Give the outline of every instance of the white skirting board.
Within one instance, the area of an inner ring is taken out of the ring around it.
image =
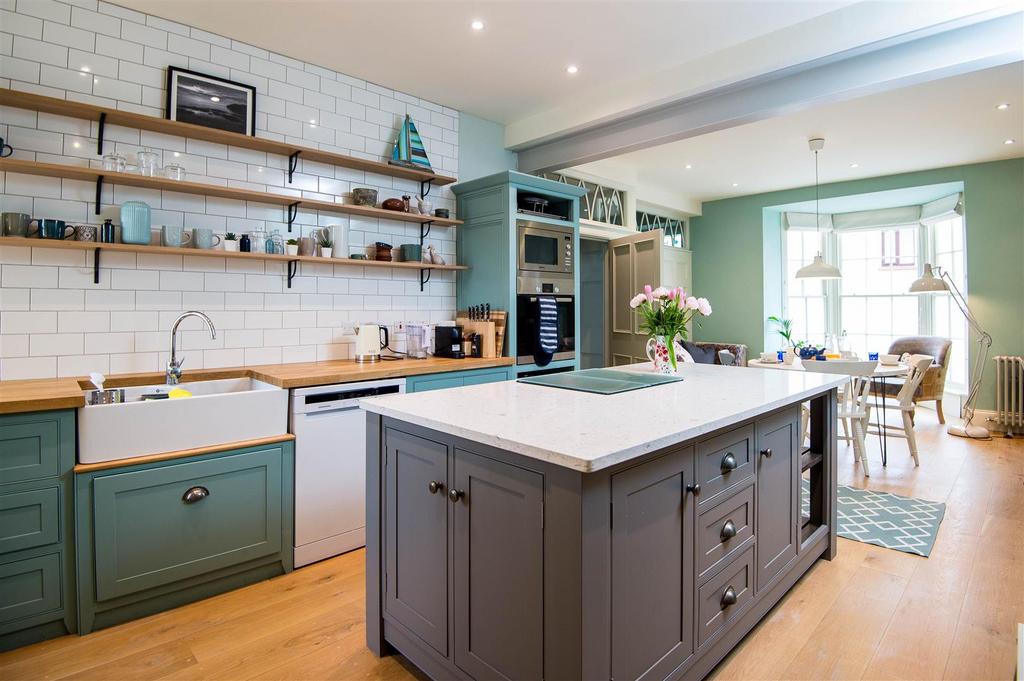
[[[365,526],[360,528],[339,534],[317,541],[294,547],[294,567],[296,568],[356,549],[365,546]]]

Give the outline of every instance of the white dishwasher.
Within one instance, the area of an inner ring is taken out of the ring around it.
[[[365,545],[365,500],[366,414],[358,406],[359,398],[405,392],[405,378],[294,389],[291,393],[290,430],[295,436],[295,509],[294,564],[297,568]]]

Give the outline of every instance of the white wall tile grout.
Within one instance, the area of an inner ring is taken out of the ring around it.
[[[345,264],[302,264],[289,290],[282,264],[208,258],[104,252],[98,285],[92,283],[92,253],[0,246],[0,380],[139,371],[160,371],[167,359],[170,323],[185,309],[204,309],[219,327],[218,340],[211,342],[197,325],[188,322],[181,346],[190,351],[185,368],[349,358],[352,344],[351,326],[363,322],[393,323],[452,319],[455,306],[455,278],[452,272],[435,272],[421,293],[416,271],[366,268]],[[167,66],[174,65],[246,83],[257,88],[257,135],[375,160],[388,158],[397,128],[406,112],[413,116],[436,172],[455,176],[458,170],[458,111],[279,54],[105,2],[46,0],[3,0],[0,11],[0,86],[163,117]],[[150,204],[154,226],[212,227],[217,233],[279,230],[288,237],[285,210],[276,206],[120,186],[104,186],[100,215],[95,214],[95,184],[0,172],[0,210],[95,224],[108,217],[119,223],[119,204],[138,199]],[[132,157],[144,147],[159,153],[162,163],[184,165],[189,180],[328,200],[361,185],[376,188],[381,199],[418,194],[418,182],[301,160],[292,184],[286,182],[287,159],[250,150],[116,126],[106,126],[106,150]],[[96,122],[0,106],[0,134],[16,148],[14,158],[99,167]],[[418,242],[418,226],[397,221],[349,217],[299,210],[295,237],[329,225],[348,226],[350,252],[380,240],[395,245]],[[434,227],[428,240],[449,262],[455,261],[455,229]],[[432,188],[430,200],[436,207],[455,208],[450,188]]]

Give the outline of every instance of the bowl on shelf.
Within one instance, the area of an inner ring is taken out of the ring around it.
[[[422,247],[418,244],[402,244],[400,247],[401,259],[402,261],[411,262],[420,262],[422,258]]]
[[[900,358],[902,356],[895,354],[879,354],[879,361],[882,365],[889,366],[895,366],[899,364]]]
[[[382,209],[398,212],[405,212],[405,204],[403,200],[398,198],[390,198],[385,200],[380,204]]]
[[[353,188],[352,194],[355,205],[374,207],[376,207],[378,193],[376,189],[362,188]]]

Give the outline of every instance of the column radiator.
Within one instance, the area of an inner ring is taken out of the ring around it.
[[[998,356],[994,358],[996,365],[996,415],[995,420],[1010,432],[1017,428],[1024,427],[1024,357],[1014,356]]]

